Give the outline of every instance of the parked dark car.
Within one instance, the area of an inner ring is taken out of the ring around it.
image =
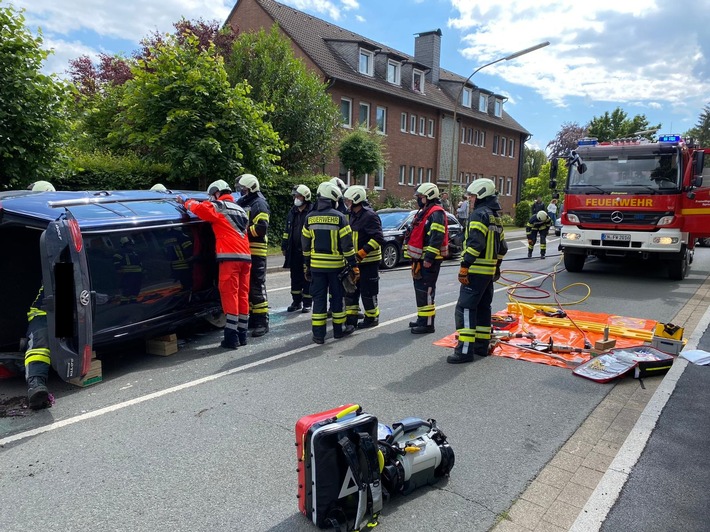
[[[382,249],[382,256],[381,267],[385,269],[391,269],[404,260],[404,242],[405,234],[410,226],[417,211],[403,208],[385,208],[377,211],[382,223],[382,227],[385,240],[385,244]],[[461,225],[453,214],[447,212],[449,235],[449,259],[459,257],[462,250],[464,231]]]
[[[562,226],[561,219],[559,216],[555,218],[554,225],[554,232],[556,236],[561,236],[561,232]]]
[[[214,248],[214,237],[210,225],[194,217],[175,202],[175,194],[145,191],[79,192],[41,192],[14,191],[0,193],[0,247],[3,251],[0,265],[0,351],[20,352],[20,340],[26,334],[28,309],[42,285],[48,309],[48,329],[52,364],[61,378],[67,380],[84,375],[88,371],[93,349],[121,340],[148,338],[172,332],[189,322],[221,313]],[[187,193],[192,197],[204,199],[205,193]]]

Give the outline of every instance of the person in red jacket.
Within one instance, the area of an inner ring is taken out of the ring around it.
[[[247,233],[248,217],[244,209],[235,202],[228,184],[222,180],[218,180],[209,185],[207,192],[211,199],[204,201],[199,201],[178,196],[177,201],[201,219],[210,223],[215,235],[216,257],[219,264],[219,277],[218,284],[223,310],[226,316],[226,324],[224,332],[224,339],[221,343],[222,348],[233,349],[247,344],[247,332],[249,313],[249,289],[251,262],[250,248]]]

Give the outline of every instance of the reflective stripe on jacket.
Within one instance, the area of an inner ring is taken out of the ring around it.
[[[437,203],[427,205],[416,213],[412,225],[412,230],[406,246],[405,257],[417,260],[432,261],[448,255],[448,221],[443,207]]]
[[[189,200],[185,201],[185,207],[201,219],[210,222],[215,235],[217,260],[224,260],[251,261],[251,256],[249,242],[246,234],[248,219],[244,210],[234,202],[231,195],[223,195],[220,200],[212,201],[208,200],[200,202],[195,200]]]
[[[501,219],[498,215],[500,208],[496,196],[489,196],[489,198],[484,198],[474,209],[466,229],[466,246],[462,258],[462,267],[467,267],[470,274],[475,274],[493,277],[499,260],[503,259],[508,250]]]
[[[315,208],[307,215],[302,232],[302,247],[305,264],[313,271],[334,271],[342,269],[347,264],[352,267],[356,266],[355,253],[353,245],[351,228],[348,224],[344,215],[332,207],[333,202],[320,197]]]
[[[266,257],[268,240],[267,234],[270,218],[270,210],[267,202],[261,192],[254,192],[242,197],[238,203],[246,212],[248,216],[249,223],[247,231],[250,244],[251,254],[257,256]]]
[[[384,242],[384,238],[382,230],[381,221],[379,217],[368,204],[363,204],[362,209],[356,213],[351,211],[349,219],[350,225],[353,232],[353,245],[356,252],[362,249],[368,254],[360,261],[364,263],[375,262],[379,262],[382,257],[381,249]]]

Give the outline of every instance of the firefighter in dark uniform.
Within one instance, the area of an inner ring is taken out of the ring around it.
[[[417,309],[417,320],[409,323],[410,329],[413,334],[423,334],[435,332],[435,298],[436,286],[444,254],[448,253],[448,223],[446,215],[440,201],[440,195],[438,187],[432,183],[423,183],[417,189],[415,195],[419,209],[413,219],[411,231],[407,239],[406,248],[406,254],[412,261],[412,273]]]
[[[334,208],[341,195],[339,188],[328,181],[318,186],[316,204],[311,212],[307,215],[302,232],[302,246],[305,263],[304,268],[304,277],[311,282],[311,292],[313,299],[312,328],[313,341],[318,344],[323,344],[325,340],[327,319],[327,298],[329,290],[332,295],[332,316],[334,338],[340,338],[353,332],[354,326],[345,324],[346,316],[343,306],[343,287],[339,276],[347,265],[352,282],[357,284],[360,274],[355,257],[352,240],[352,231],[344,215]]]
[[[49,406],[49,394],[47,386],[47,381],[51,362],[48,336],[47,313],[44,307],[44,290],[42,285],[28,312],[27,348],[25,354],[25,373],[28,390],[28,400],[30,409],[40,409]]]
[[[142,283],[143,271],[142,263],[140,255],[136,252],[133,239],[124,235],[120,240],[121,249],[114,254],[113,261],[120,278],[121,293],[120,300],[120,304],[124,305],[137,302]]]
[[[309,312],[312,306],[312,298],[310,292],[310,283],[304,278],[304,261],[302,247],[302,231],[305,219],[311,209],[311,191],[306,185],[300,184],[293,189],[294,205],[288,213],[285,229],[282,238],[281,248],[285,258],[283,267],[290,270],[292,304],[287,309],[288,313],[300,310],[304,313]]]
[[[367,200],[365,188],[359,185],[355,185],[347,188],[344,195],[346,205],[349,209],[349,223],[352,230],[353,244],[360,271],[360,279],[354,292],[345,294],[346,314],[346,323],[362,329],[377,326],[379,322],[379,310],[377,298],[379,291],[379,264],[382,257],[381,250],[384,240],[380,218],[370,206]],[[364,319],[358,324],[359,304],[360,297],[362,297],[364,312]]]
[[[474,355],[488,356],[491,333],[491,307],[494,289],[494,282],[500,277],[500,264],[508,249],[505,239],[500,214],[500,206],[495,189],[495,183],[489,179],[477,179],[467,189],[473,209],[466,228],[466,244],[458,277],[461,284],[459,297],[455,310],[455,321],[458,334],[458,342],[453,355],[447,356],[447,362],[454,364],[474,361]]]
[[[170,263],[172,278],[181,283],[183,289],[189,291],[192,289],[192,274],[193,248],[193,240],[179,228],[172,228],[169,232],[168,236],[164,242],[165,252]]]
[[[237,203],[247,212],[249,219],[248,233],[252,258],[249,301],[250,307],[249,327],[253,328],[252,337],[260,337],[269,332],[269,319],[266,286],[267,246],[268,240],[267,236],[270,214],[269,206],[260,190],[259,182],[253,174],[244,174],[237,179],[236,188],[241,191],[242,196]]]
[[[528,249],[528,258],[532,258],[533,249],[537,240],[538,232],[540,237],[540,245],[541,259],[544,259],[546,254],[546,240],[551,223],[551,220],[548,214],[544,210],[540,210],[530,218],[526,225],[526,230]]]

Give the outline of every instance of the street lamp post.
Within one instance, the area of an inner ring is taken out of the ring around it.
[[[455,101],[453,113],[452,136],[451,161],[451,171],[449,179],[448,188],[449,197],[452,198],[452,190],[454,178],[457,172],[456,141],[456,135],[458,130],[457,121],[457,114],[458,104],[461,99],[463,91],[467,84],[474,75],[482,69],[502,61],[508,61],[550,45],[549,40],[533,46],[513,53],[507,56],[499,58],[481,66],[474,70],[468,77],[462,85]]]

